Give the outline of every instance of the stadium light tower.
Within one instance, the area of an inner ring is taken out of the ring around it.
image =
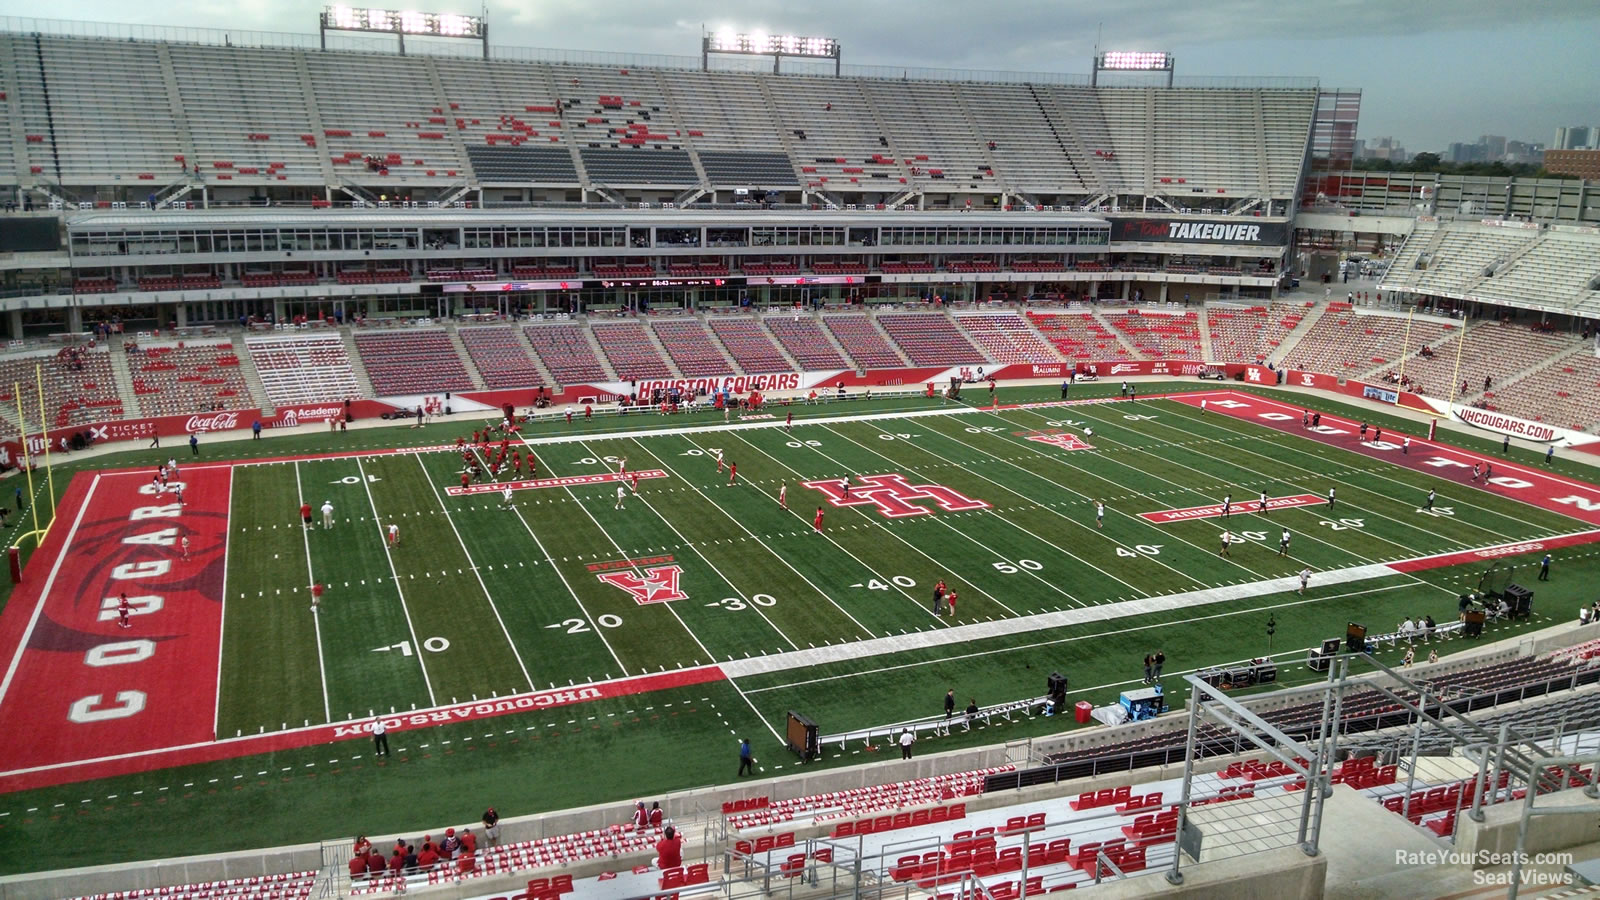
[[[328,31],[347,31],[392,34],[398,38],[400,55],[405,55],[405,38],[407,34],[419,36],[472,39],[481,42],[483,58],[488,59],[487,26],[485,17],[443,13],[435,13],[327,6],[321,14],[319,24],[322,49],[326,50],[326,36]]]
[[[780,74],[781,58],[788,57],[815,59],[832,59],[835,64],[835,77],[840,75],[841,56],[839,42],[833,38],[786,35],[768,35],[764,33],[740,34],[729,29],[702,36],[702,70],[709,70],[709,58],[712,53],[755,56],[772,56],[774,63],[774,74]]]
[[[1166,86],[1170,88],[1173,84],[1174,58],[1167,52],[1127,51],[1106,51],[1095,54],[1091,77],[1091,86],[1097,86],[1100,71],[1166,72]]]

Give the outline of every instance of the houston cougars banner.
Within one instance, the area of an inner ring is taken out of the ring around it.
[[[1076,372],[1080,375],[1091,375],[1102,378],[1160,375],[1183,376],[1197,376],[1206,367],[1204,363],[1197,361],[1173,360],[1140,360],[1136,361],[1102,362],[1076,362]]]

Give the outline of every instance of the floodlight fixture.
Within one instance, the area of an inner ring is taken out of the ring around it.
[[[774,62],[774,73],[781,72],[781,58],[834,59],[836,76],[840,74],[841,55],[839,42],[833,38],[787,34],[770,35],[762,31],[739,33],[730,28],[725,28],[702,36],[702,69],[709,69],[709,57],[712,53],[740,55],[771,56]]]
[[[398,38],[400,55],[405,55],[405,36],[461,38],[479,41],[482,45],[484,58],[488,58],[487,23],[483,17],[446,13],[433,13],[411,10],[402,11],[368,8],[357,8],[330,5],[320,14],[321,47],[327,49],[326,37],[328,31],[354,31],[358,32],[392,34]]]
[[[1103,71],[1134,72],[1165,72],[1168,88],[1172,85],[1175,59],[1170,53],[1158,51],[1105,51],[1096,54],[1093,61],[1091,84],[1097,84],[1099,73]]]

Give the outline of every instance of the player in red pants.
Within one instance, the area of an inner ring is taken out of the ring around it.
[[[731,485],[735,483],[737,471],[737,466],[735,462],[730,462],[729,467],[730,478],[729,479],[729,484]]]
[[[819,533],[821,532],[824,516],[824,509],[820,505],[817,509],[813,524],[814,532]]]

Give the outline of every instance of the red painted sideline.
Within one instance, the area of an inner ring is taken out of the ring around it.
[[[372,719],[312,726],[272,733],[139,751],[0,772],[0,793],[36,788],[146,771],[159,768],[188,765],[366,737],[371,732]],[[389,732],[410,731],[434,726],[471,721],[726,680],[726,676],[718,666],[706,666],[665,673],[633,677],[396,714],[383,717]]]
[[[1390,563],[1389,568],[1402,572],[1416,572],[1515,555],[1560,549],[1600,541],[1600,529],[1582,532],[1476,549],[1437,554],[1430,556]]]
[[[1197,519],[1220,517],[1223,510],[1222,503],[1181,509],[1162,510],[1142,513],[1138,516],[1154,523],[1160,524]],[[1311,494],[1301,494],[1267,499],[1268,511],[1280,509],[1303,507],[1325,503],[1327,499]],[[1247,498],[1233,506],[1241,514],[1255,514],[1259,507],[1259,499]]]
[[[110,747],[133,753],[212,738],[231,479],[227,470],[183,470],[184,501],[180,506],[174,493],[160,493],[140,475],[77,474],[58,520],[5,609],[3,635],[12,641],[6,664],[13,673],[0,697],[0,733],[27,737],[9,744],[4,764],[23,769],[87,757]],[[125,592],[130,602],[129,628],[118,626],[118,596]],[[183,558],[181,540],[190,541],[189,557]],[[89,486],[81,495],[76,490],[85,479]]]
[[[1168,398],[1197,408],[1206,399],[1208,412],[1234,417],[1437,476],[1455,484],[1455,490],[1486,491],[1579,520],[1590,525],[1600,525],[1600,487],[1511,461],[1495,453],[1480,453],[1425,439],[1426,426],[1416,422],[1417,434],[1386,430],[1384,441],[1359,440],[1359,423],[1323,412],[1319,429],[1301,426],[1302,407],[1235,390],[1193,394],[1175,394]],[[1495,476],[1489,484],[1471,483],[1473,463],[1492,463]],[[1409,452],[1403,452],[1400,438],[1411,437]]]

